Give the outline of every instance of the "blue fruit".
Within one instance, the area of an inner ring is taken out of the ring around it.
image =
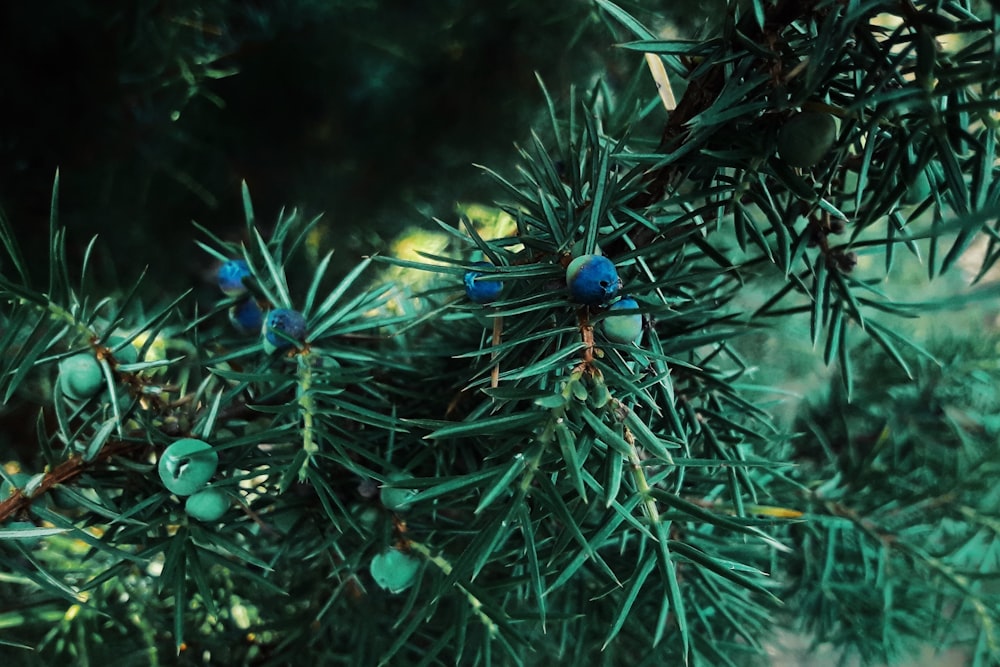
[[[502,293],[503,286],[501,281],[489,280],[480,280],[478,279],[486,274],[482,272],[471,270],[464,275],[465,290],[469,299],[476,303],[483,304],[489,303],[495,300]],[[476,262],[472,266],[485,267],[492,267],[493,265],[487,262]]]
[[[298,311],[290,309],[274,309],[268,313],[264,326],[264,348],[269,353],[278,350],[286,349],[292,346],[292,341],[302,341],[305,335],[306,325],[303,315]]]
[[[264,316],[260,307],[254,299],[250,298],[240,301],[229,309],[229,320],[233,327],[241,334],[246,335],[258,333],[263,325]]]
[[[621,287],[621,281],[612,261],[601,255],[588,254],[577,257],[568,266],[566,272],[566,281],[570,291],[571,299],[575,302],[587,305],[602,305],[616,296]]]
[[[246,293],[247,289],[242,279],[252,276],[247,262],[241,259],[237,259],[227,261],[220,266],[217,275],[218,284],[223,293],[229,296],[237,296]]]
[[[608,316],[602,321],[602,328],[605,336],[611,341],[616,343],[629,344],[638,340],[642,334],[643,321],[641,313],[614,314],[614,311],[625,310],[634,310],[638,308],[638,304],[633,298],[626,296],[610,306],[608,310]]]

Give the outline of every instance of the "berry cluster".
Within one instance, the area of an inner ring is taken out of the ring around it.
[[[273,309],[265,315],[256,299],[250,294],[247,285],[252,276],[249,266],[245,260],[233,259],[223,263],[216,274],[219,287],[224,294],[239,299],[229,310],[229,319],[235,330],[244,335],[261,334],[264,348],[267,353],[288,349],[303,341],[306,331],[305,317],[299,311],[283,308]]]
[[[600,254],[584,254],[573,259],[566,268],[566,282],[572,302],[593,307],[606,307],[610,315],[603,320],[603,331],[608,340],[615,343],[628,344],[635,342],[641,337],[643,321],[638,302],[628,294],[615,301],[622,287],[622,282],[612,261]],[[479,304],[487,304],[497,300],[503,289],[502,281],[482,279],[488,274],[473,268],[464,275],[465,294],[472,301]],[[487,262],[477,262],[472,266],[486,268],[493,267]]]
[[[229,506],[229,499],[223,490],[207,486],[218,466],[218,455],[212,446],[201,440],[193,438],[183,438],[172,443],[161,455],[158,464],[158,473],[165,488],[178,496],[188,496],[185,505],[185,510],[189,516],[201,521],[216,521],[224,515]]]
[[[612,261],[600,254],[584,254],[573,259],[567,267],[566,278],[572,300],[588,306],[605,306],[617,296],[622,287],[622,282]],[[628,344],[635,342],[641,337],[643,322],[637,301],[626,294],[606,308],[609,314],[602,322],[603,333],[608,340],[615,343]],[[618,314],[614,311],[629,311]]]

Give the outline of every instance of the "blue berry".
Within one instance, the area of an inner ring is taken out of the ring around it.
[[[290,309],[274,309],[268,313],[264,326],[264,348],[268,352],[290,348],[292,344],[289,338],[295,341],[302,341],[306,331],[306,324],[303,315],[298,311]]]
[[[601,255],[588,254],[577,257],[568,266],[566,272],[566,281],[570,291],[571,299],[575,302],[587,305],[601,305],[615,297],[621,287],[621,281],[612,261]]]
[[[637,302],[633,298],[626,296],[610,306],[608,310],[609,316],[602,321],[603,334],[611,341],[616,343],[629,344],[635,342],[641,337],[643,324],[642,315],[638,313],[626,314],[611,314],[617,310],[634,310],[639,307]]]
[[[492,302],[499,296],[502,291],[503,286],[501,281],[488,280],[479,280],[480,277],[485,276],[483,272],[471,270],[464,275],[465,290],[469,299],[475,303],[484,304]],[[493,265],[487,262],[476,262],[472,266],[483,267],[492,267]]]
[[[247,289],[243,281],[246,278],[252,276],[248,264],[242,259],[228,260],[220,266],[217,275],[218,284],[223,293],[229,296],[238,296],[246,293]]]
[[[258,333],[263,325],[264,316],[260,307],[254,299],[249,298],[237,303],[229,309],[229,320],[233,327],[241,334],[245,335]]]

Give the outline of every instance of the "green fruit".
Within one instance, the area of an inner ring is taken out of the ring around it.
[[[26,547],[35,547],[40,541],[42,537],[36,536],[26,536],[32,531],[37,531],[39,527],[29,521],[13,521],[0,527],[0,530],[8,531],[4,538],[8,540],[18,540]]]
[[[84,400],[93,396],[99,392],[104,383],[104,376],[100,364],[92,354],[82,353],[63,359],[59,364],[58,382],[63,394],[74,400]]]
[[[410,587],[414,581],[420,565],[418,560],[396,549],[390,549],[375,556],[372,560],[370,566],[370,572],[377,585],[391,593],[399,593]]]
[[[609,315],[602,321],[602,328],[605,336],[612,342],[624,344],[630,344],[637,341],[642,336],[643,320],[641,313],[621,314],[613,314],[616,310],[634,310],[639,308],[638,303],[630,297],[624,297],[609,307],[608,311]]]
[[[394,488],[390,486],[382,486],[380,492],[380,499],[383,505],[389,510],[399,512],[406,511],[410,507],[413,497],[417,494],[413,489]],[[400,482],[411,479],[404,475],[395,474],[389,476],[389,483]]]
[[[131,343],[122,345],[127,339],[121,336],[111,336],[106,343],[107,347],[113,349],[113,354],[117,362],[121,364],[132,364],[138,362],[138,350]],[[115,349],[120,346],[120,349]]]
[[[0,488],[0,502],[10,497],[13,493],[15,489],[19,489],[23,490],[34,475],[23,472],[10,474],[11,480],[4,480]]]
[[[216,521],[224,515],[229,508],[230,502],[228,495],[222,490],[215,488],[206,488],[188,497],[185,503],[185,512],[190,516],[200,521],[210,522]]]
[[[837,133],[837,122],[831,114],[816,112],[802,112],[791,117],[780,129],[777,140],[778,155],[793,167],[808,168],[817,164],[829,151],[836,139]]]
[[[218,455],[207,442],[191,438],[185,438],[175,442],[166,449],[160,457],[158,465],[158,472],[164,486],[170,491],[180,496],[188,496],[202,489],[215,473],[218,463]]]

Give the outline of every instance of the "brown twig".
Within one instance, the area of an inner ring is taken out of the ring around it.
[[[46,474],[41,481],[33,490],[30,496],[24,494],[21,489],[16,489],[10,497],[0,502],[0,522],[26,509],[34,501],[56,486],[74,479],[90,468],[115,456],[122,455],[147,447],[147,443],[141,442],[112,441],[104,446],[93,460],[87,462],[80,456],[75,454]]]

